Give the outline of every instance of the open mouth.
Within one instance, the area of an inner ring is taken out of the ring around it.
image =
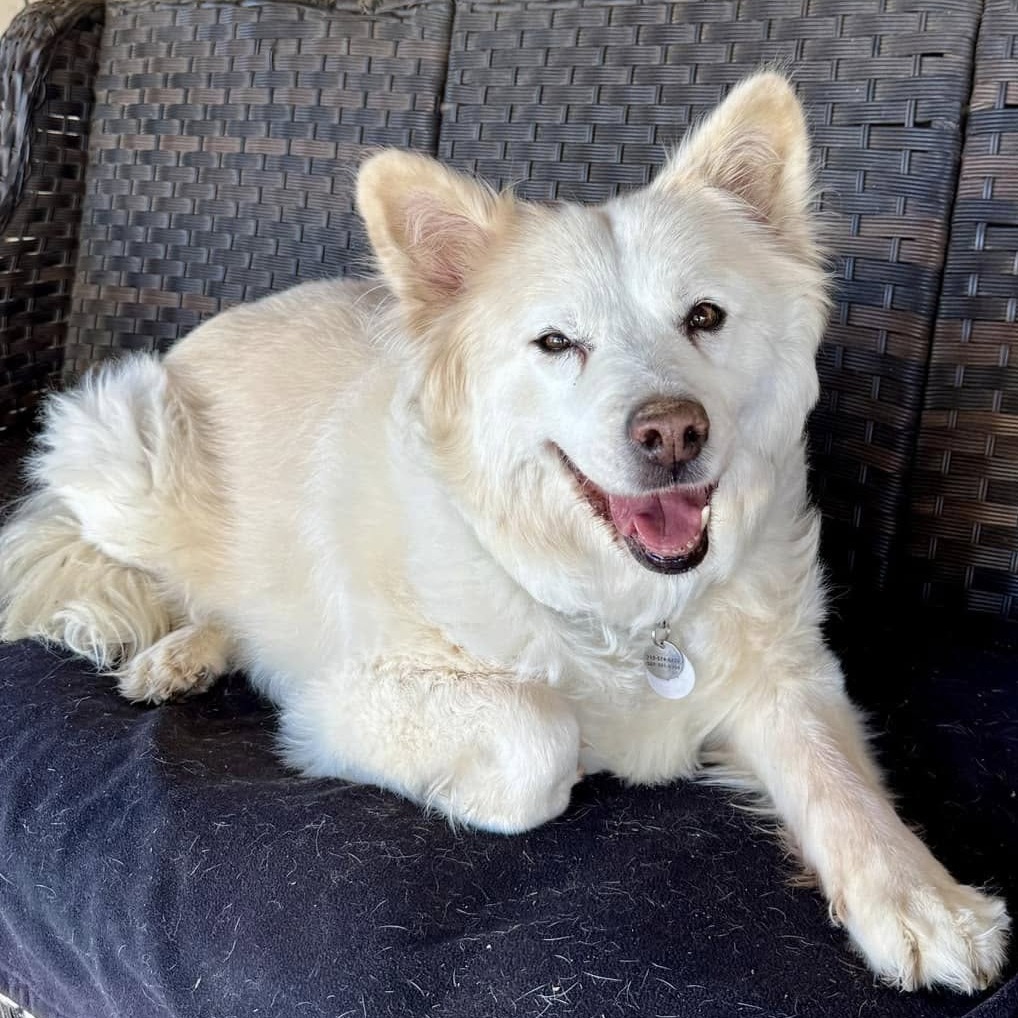
[[[559,455],[577,482],[580,491],[595,514],[609,524],[637,561],[646,568],[660,573],[677,574],[697,567],[708,553],[710,502],[717,483],[696,487],[673,487],[638,496],[614,495],[603,491],[590,481],[559,448]]]

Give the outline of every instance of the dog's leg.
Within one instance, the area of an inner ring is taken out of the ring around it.
[[[982,989],[998,975],[1004,962],[1009,920],[1003,902],[957,882],[897,816],[870,755],[857,712],[844,693],[839,665],[829,657],[820,672],[784,668],[780,677],[772,676],[767,691],[734,713],[726,736],[736,764],[751,771],[761,782],[829,899],[832,917],[844,925],[872,968],[885,980],[904,989],[940,984],[965,993]]]
[[[194,695],[207,691],[230,667],[231,642],[223,630],[212,623],[192,623],[174,630],[128,661],[116,674],[120,693],[131,701],[160,703],[172,698]]]
[[[579,738],[577,721],[566,702],[550,689],[495,674],[429,666],[418,661],[383,661],[330,676],[285,706],[280,720],[287,760],[307,773],[381,785],[439,811],[455,822],[508,834],[532,828],[560,814],[568,805],[571,789],[578,779]]]

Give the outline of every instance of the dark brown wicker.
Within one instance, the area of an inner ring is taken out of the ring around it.
[[[26,484],[24,457],[28,451],[28,433],[22,428],[10,428],[0,434],[0,522],[2,522],[6,508],[25,492]]]
[[[1018,1],[988,0],[980,33],[960,183],[951,224],[951,240],[936,328],[919,446],[911,546],[923,599],[938,605],[958,605],[1018,620]]]
[[[533,197],[599,200],[646,182],[666,150],[740,78],[762,64],[779,63],[792,71],[812,114],[831,247],[838,255],[839,298],[820,362],[824,396],[811,424],[817,496],[826,517],[826,553],[837,579],[861,588],[885,583],[906,498],[905,486],[920,412],[927,355],[946,242],[946,225],[956,178],[962,109],[967,96],[980,4],[921,0],[766,0],[631,3],[593,0],[572,3],[477,0],[457,3],[440,145],[442,158]]]
[[[39,394],[58,378],[63,358],[66,325],[75,271],[86,165],[86,142],[92,108],[92,89],[104,8],[92,0],[42,0],[19,14],[0,43],[0,62],[6,70],[0,81],[0,275],[0,432],[28,421]]]
[[[217,310],[307,280],[366,268],[365,239],[351,200],[354,171],[366,150],[386,145],[435,151],[438,101],[445,78],[451,11],[449,0],[381,4],[369,18],[356,0],[335,0],[312,5],[291,3],[116,3],[109,8],[99,73],[80,264],[67,352],[69,374],[122,349],[163,349]]]

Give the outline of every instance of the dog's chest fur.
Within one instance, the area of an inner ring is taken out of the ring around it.
[[[723,707],[716,691],[724,676],[724,661],[708,649],[719,644],[708,607],[709,595],[685,606],[682,616],[670,619],[672,640],[695,661],[696,685],[689,697],[676,701],[664,699],[650,687],[645,661],[657,620],[634,604],[631,627],[610,624],[595,611],[573,614],[562,613],[536,600],[485,551],[469,525],[446,505],[438,489],[424,484],[415,490],[420,499],[407,519],[409,601],[434,628],[422,626],[423,639],[438,638],[462,651],[479,669],[512,676],[519,681],[549,684],[571,700],[580,720],[584,752],[581,764],[587,772],[606,770],[633,780],[663,780],[692,773],[703,741]],[[702,608],[705,616],[697,622],[697,608]]]

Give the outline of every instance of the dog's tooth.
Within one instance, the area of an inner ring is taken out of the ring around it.
[[[708,504],[703,507],[701,514],[701,529],[705,528],[709,521],[711,506]]]

